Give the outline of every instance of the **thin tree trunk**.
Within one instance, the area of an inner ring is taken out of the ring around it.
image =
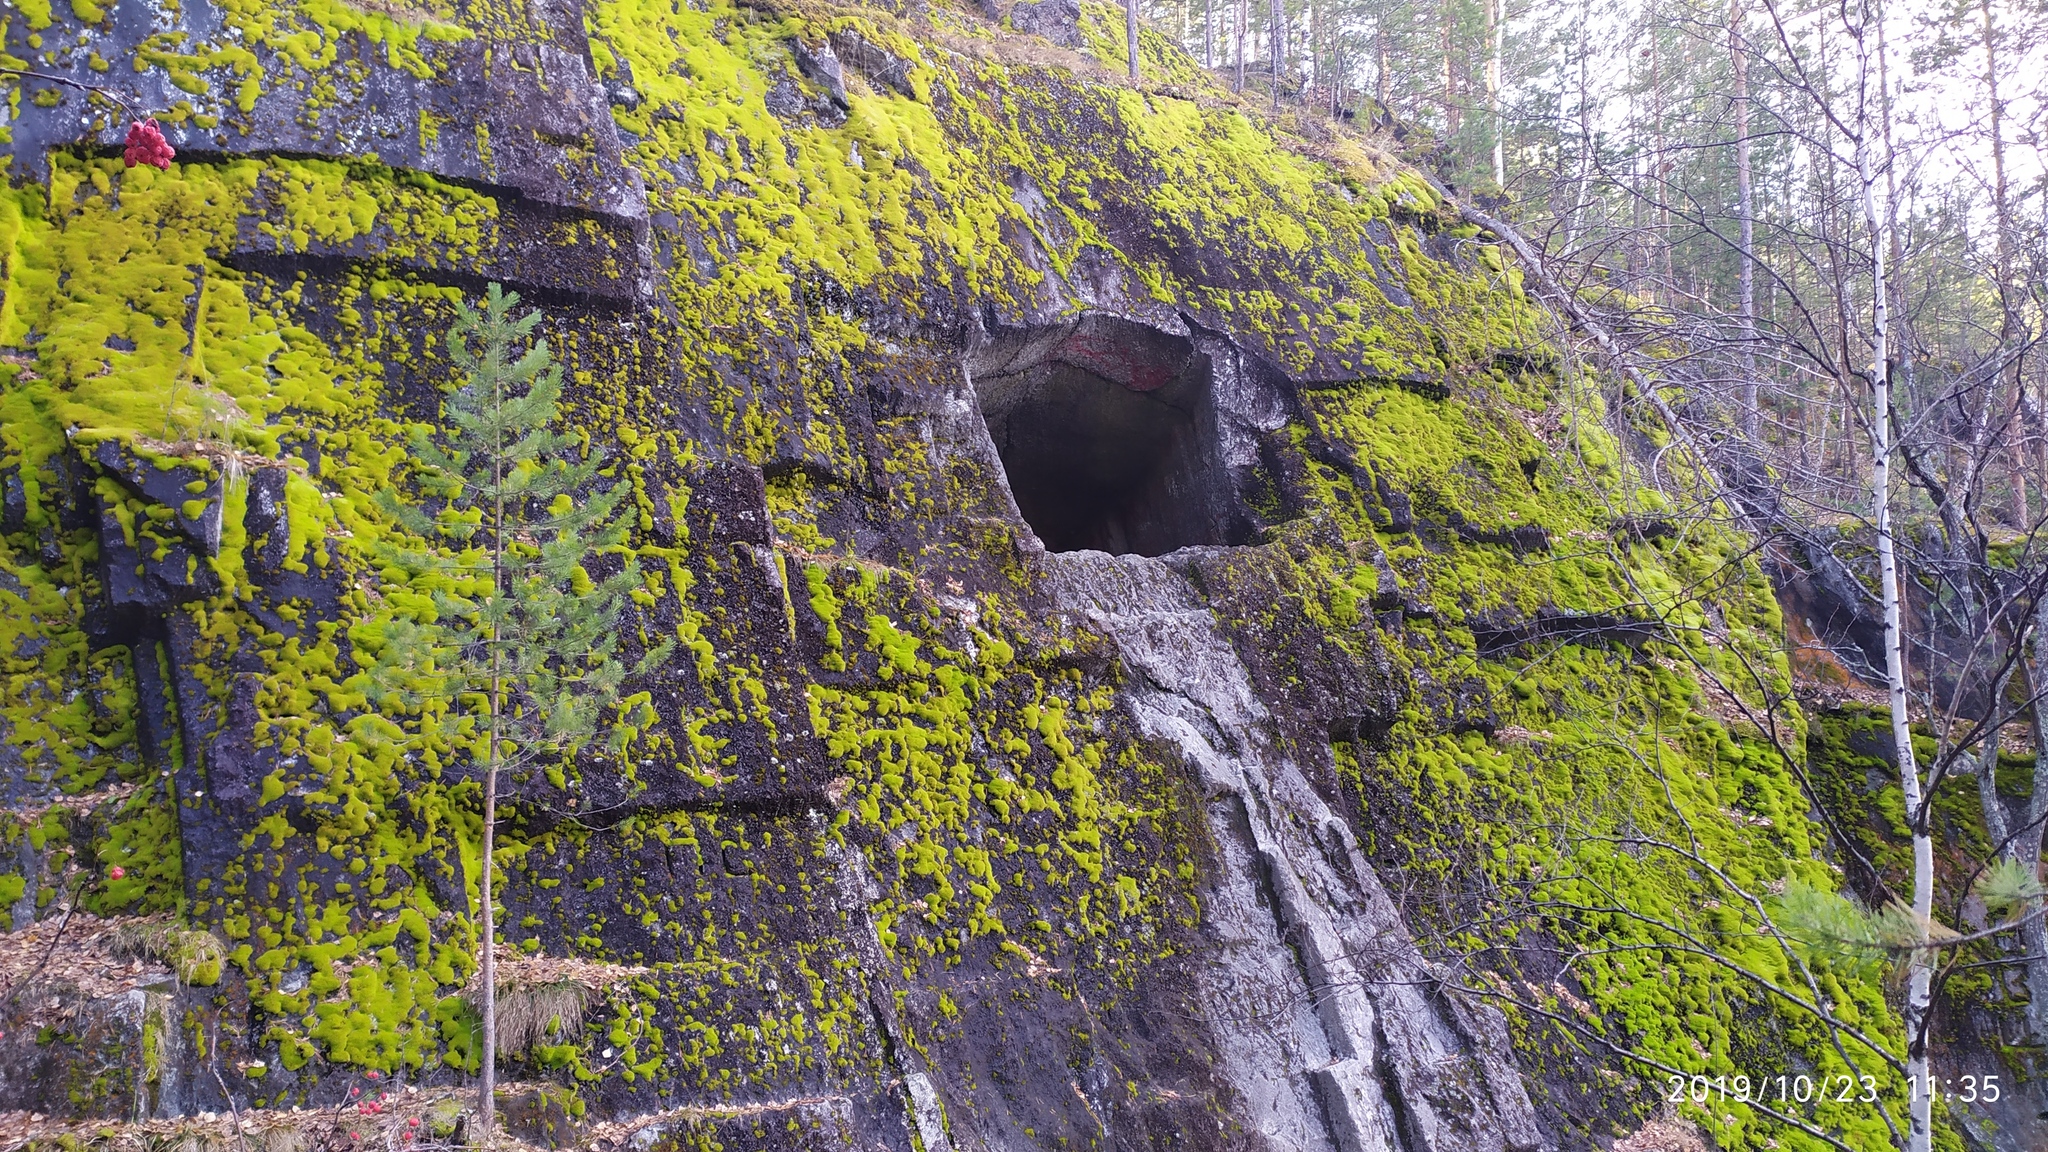
[[[1501,97],[1505,19],[1502,0],[1487,0],[1486,15],[1488,28],[1489,54],[1486,77],[1490,124],[1492,135],[1492,170],[1496,189],[1505,190],[1504,128],[1501,104]]]
[[[1761,444],[1761,419],[1755,355],[1756,329],[1754,291],[1754,223],[1748,80],[1748,56],[1744,39],[1742,0],[1732,0],[1729,21],[1729,41],[1733,71],[1739,241],[1738,301],[1742,408],[1743,433],[1751,445]]]
[[[1567,257],[1572,251],[1576,235],[1584,228],[1583,219],[1591,187],[1592,165],[1592,134],[1590,120],[1589,40],[1590,0],[1583,0],[1578,29],[1578,111],[1580,138],[1579,177],[1565,231],[1565,250]]]
[[[2002,137],[2003,103],[2000,95],[1996,31],[1989,0],[1979,0],[1988,102],[1988,120],[1993,168],[1993,197],[1996,267],[2001,294],[2008,285],[2011,273],[2009,195]],[[2002,320],[2009,324],[2011,312],[2007,309]]]
[[[2000,92],[1996,29],[1990,0],[1979,0],[1988,108],[1988,128],[1993,172],[1993,213],[1995,233],[1995,261],[2000,312],[2000,349],[2007,348],[2012,338],[2014,311],[2011,301],[2012,273],[2010,243],[2009,187],[2003,145],[2003,103]],[[2029,523],[2024,441],[2031,429],[2017,422],[2009,457],[2013,525],[2024,532]],[[2015,360],[2012,371],[2000,373],[2008,378],[2007,388],[2015,394],[2014,412],[2025,406],[2018,394],[2021,387]]]
[[[1445,110],[1448,138],[1455,138],[1461,126],[1462,116],[1456,102],[1453,61],[1453,31],[1454,15],[1448,0],[1443,0],[1440,9],[1440,45],[1442,78],[1442,99]]]
[[[492,1145],[495,1116],[495,1066],[497,1043],[495,1012],[494,920],[492,870],[498,768],[497,761],[500,731],[497,700],[499,688],[494,655],[492,741],[490,764],[486,772],[483,822],[481,878],[482,1016],[483,1046],[479,1096],[481,1147],[488,1148]]]
[[[497,612],[492,613],[491,718],[485,787],[481,852],[480,895],[481,899],[482,1061],[479,1089],[480,1146],[487,1149],[493,1144],[495,1117],[495,1067],[497,1050],[495,958],[495,919],[493,881],[494,836],[503,706],[502,655]],[[493,481],[495,507],[492,550],[493,598],[504,595],[505,513],[503,464],[504,452],[502,425],[494,434]],[[495,407],[501,419],[504,407],[503,382],[497,380],[494,384]]]
[[[1858,455],[1853,446],[1853,435],[1845,419],[1841,426],[1841,443],[1846,446],[1844,453],[1848,458],[1840,472],[1834,466],[1832,455],[1836,449],[1831,433],[1836,423],[1834,405],[1822,402],[1823,441],[1820,462],[1824,477],[1832,477],[1853,471],[1853,461]],[[1843,417],[1847,416],[1845,399]],[[1835,494],[1830,490],[1829,496],[1832,501]]]
[[[1391,117],[1389,74],[1390,61],[1383,17],[1375,23],[1375,45],[1377,61],[1376,78],[1376,100],[1379,105],[1378,116]]]
[[[1844,453],[1848,463],[1850,499],[1857,493],[1868,494],[1869,483],[1865,473],[1865,454],[1855,447],[1856,432],[1854,425],[1856,414],[1850,382],[1846,381],[1842,383],[1844,397],[1841,412],[1841,423]]]
[[[1215,66],[1214,49],[1215,45],[1214,8],[1215,0],[1203,0],[1203,51],[1204,67],[1213,70]]]
[[[1864,223],[1870,237],[1870,271],[1873,309],[1870,366],[1872,384],[1870,493],[1879,565],[1880,594],[1884,621],[1886,677],[1893,741],[1900,774],[1904,806],[1912,836],[1914,867],[1912,908],[1923,946],[1933,917],[1933,847],[1910,731],[1900,590],[1889,497],[1891,385],[1889,355],[1889,288],[1886,263],[1889,236],[1875,199],[1878,166],[1871,154],[1872,125],[1868,113],[1870,8],[1861,11],[1865,24],[1855,31],[1858,53],[1858,102],[1854,147]],[[1924,946],[1906,953],[1907,987],[1904,1008],[1909,1083],[1918,1089],[1911,1092],[1909,1152],[1931,1152],[1931,1094],[1929,1081],[1928,1028],[1931,1004],[1932,957]]]
[[[1651,82],[1654,124],[1652,186],[1657,190],[1659,218],[1657,242],[1661,264],[1663,298],[1667,305],[1675,303],[1670,201],[1673,195],[1665,183],[1671,166],[1667,158],[1665,96],[1662,81],[1662,48],[1658,22],[1659,11],[1654,2],[1649,12],[1652,54],[1651,59]]]
[[[2033,629],[2034,654],[2028,666],[2028,685],[2035,702],[2032,711],[2032,727],[2036,754],[2033,775],[2033,790],[2026,809],[2026,822],[2012,852],[2030,875],[2038,875],[2042,856],[2044,823],[2048,823],[2048,704],[2041,695],[2048,687],[2048,596],[2043,596],[2036,602]],[[2028,917],[2022,929],[2022,942],[2028,959],[2024,969],[2028,992],[2028,1019],[2030,1030],[2037,1039],[2048,1037],[2048,924],[2041,916]]]
[[[1310,101],[1310,93],[1320,93],[1323,76],[1322,10],[1311,0],[1307,10],[1309,70],[1303,93],[1302,103],[1306,106]]]
[[[1901,277],[1894,280],[1895,308],[1893,323],[1896,333],[1888,338],[1898,364],[1903,392],[1898,406],[1909,412],[1918,399],[1916,376],[1914,318],[1906,299],[1906,285]],[[1894,141],[1887,33],[1883,20],[1877,22],[1880,88],[1879,92],[1884,151],[1887,158],[1897,156]],[[1896,182],[1896,163],[1885,164],[1886,207],[1891,265],[1894,270],[1903,270],[1905,266],[1903,246],[1898,220],[1899,199]]]
[[[1139,27],[1138,0],[1125,0],[1128,68],[1129,79],[1134,82],[1139,81]]]
[[[1232,91],[1241,93],[1244,89],[1246,77],[1246,32],[1248,0],[1236,0],[1236,4],[1233,31],[1235,46],[1235,76]]]
[[[1630,215],[1630,225],[1627,241],[1622,247],[1630,290],[1639,292],[1643,268],[1639,263],[1643,250],[1643,215],[1646,198],[1643,177],[1643,130],[1640,113],[1636,53],[1625,52],[1627,72],[1626,94],[1627,109],[1624,121],[1630,142],[1628,178],[1632,186],[1627,190]]]
[[[1272,110],[1277,114],[1281,96],[1281,80],[1286,49],[1286,32],[1283,0],[1271,0],[1269,8],[1269,26],[1268,30],[1272,89]]]
[[[1875,250],[1871,258],[1877,320],[1873,330],[1871,496],[1876,533],[1886,651],[1886,674],[1893,740],[1901,777],[1904,805],[1912,830],[1914,867],[1913,912],[1921,924],[1922,942],[1933,911],[1933,862],[1932,843],[1910,734],[1898,575],[1888,496],[1891,447],[1889,426],[1890,384],[1884,353],[1886,330],[1883,255]],[[1928,1091],[1927,1025],[1931,1003],[1931,958],[1918,949],[1907,956],[1908,984],[1904,1016],[1908,1043],[1908,1078],[1922,1086],[1911,1104],[1911,1148],[1915,1152],[1930,1150],[1931,1108]],[[1867,145],[1858,140],[1858,153],[1867,152]]]
[[[2002,728],[1994,727],[1988,732],[1983,746],[1974,758],[1973,772],[1976,779],[1987,838],[1996,851],[2006,858],[2019,860],[2020,844],[2012,835],[2004,803],[1998,793],[1998,764],[2001,744]],[[1990,709],[1993,715],[2002,707],[2011,678],[2011,672],[1998,677],[1990,698]],[[2031,978],[2033,965],[2030,961],[2022,972]]]
[[[2001,744],[2001,729],[1994,728],[1987,735],[1984,745],[1974,759],[1981,806],[1990,843],[1994,845],[2006,844],[2003,854],[2017,859],[2019,844],[2015,841],[2008,843],[2011,834],[2003,802],[1997,795],[1997,767]],[[2002,704],[2010,679],[2010,675],[1999,678],[1991,699],[1994,713]]]

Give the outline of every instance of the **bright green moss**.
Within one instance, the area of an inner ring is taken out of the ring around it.
[[[1096,637],[1050,637],[1011,597],[1034,579],[1002,524],[931,542],[935,571],[959,548],[1000,575],[970,624],[911,571],[839,557],[851,544],[820,527],[873,484],[905,525],[933,525],[983,502],[988,479],[936,463],[919,417],[879,416],[865,444],[843,417],[878,358],[914,359],[832,304],[826,288],[867,293],[899,328],[953,323],[956,300],[1026,315],[1085,260],[1109,260],[1136,302],[1182,309],[1314,379],[1293,445],[1326,437],[1415,503],[1421,534],[1376,525],[1376,496],[1330,463],[1309,465],[1312,513],[1243,555],[1285,574],[1290,597],[1270,610],[1408,680],[1477,681],[1502,721],[1540,738],[1491,742],[1410,708],[1376,758],[1339,748],[1338,769],[1361,793],[1410,803],[1374,847],[1448,883],[1460,868],[1556,901],[1607,900],[1723,935],[1764,971],[1779,971],[1686,870],[1587,839],[1569,852],[1527,828],[1698,830],[1711,856],[1747,884],[1820,873],[1801,795],[1677,657],[1698,661],[1756,707],[1785,686],[1775,602],[1742,541],[1714,530],[1651,545],[1617,530],[1617,520],[1667,511],[1634,474],[1587,384],[1557,375],[1513,271],[1456,227],[1425,182],[1344,136],[1315,160],[1148,35],[1145,90],[1083,82],[1055,64],[1010,62],[986,32],[949,38],[864,8],[775,14],[725,1],[604,0],[585,12],[596,68],[644,97],[611,110],[653,211],[718,249],[665,271],[674,336],[566,320],[552,337],[571,377],[571,429],[614,452],[638,507],[646,606],[679,641],[673,721],[641,723],[617,771],[630,789],[644,769],[673,770],[706,795],[771,774],[739,749],[783,746],[773,701],[782,675],[704,589],[758,556],[690,538],[688,474],[727,447],[758,462],[799,450],[808,466],[774,471],[767,487],[791,645],[806,613],[822,631],[819,681],[793,689],[842,799],[798,868],[770,878],[765,829],[709,810],[650,814],[607,832],[623,850],[658,850],[702,880],[659,894],[586,830],[506,831],[494,866],[546,902],[577,894],[539,862],[607,869],[600,912],[560,933],[578,949],[613,959],[621,925],[654,933],[675,957],[539,1060],[577,1081],[603,1073],[733,1095],[804,1078],[872,1070],[866,990],[846,939],[784,940],[712,892],[713,870],[765,907],[814,901],[826,845],[862,853],[881,890],[870,916],[892,964],[914,975],[981,953],[1020,967],[1057,949],[1128,981],[1198,925],[1199,797],[1119,720],[1112,680],[1083,676],[1070,658]],[[187,914],[220,924],[285,1067],[476,1068],[478,1022],[457,994],[474,962],[474,926],[440,908],[419,876],[446,862],[474,905],[478,790],[453,772],[478,734],[457,724],[408,763],[374,734],[441,718],[372,711],[352,653],[376,651],[389,613],[427,606],[436,579],[371,559],[391,535],[368,496],[409,476],[391,383],[401,370],[435,373],[452,291],[434,277],[487,275],[509,240],[504,205],[488,192],[355,160],[232,159],[153,171],[58,151],[49,184],[0,194],[0,342],[33,358],[0,361],[0,454],[29,492],[31,528],[0,543],[0,653],[7,739],[65,792],[135,782],[92,846],[128,873],[97,897],[108,912],[170,909],[184,894],[171,787],[138,764],[127,652],[90,652],[80,624],[98,556],[91,531],[57,541],[63,564],[45,568],[38,534],[53,527],[57,459],[109,438],[156,458],[187,438],[304,463],[285,479],[287,573],[336,581],[338,613],[288,599],[265,607],[250,566],[245,480],[226,489],[217,596],[181,609],[210,705],[224,700],[235,659],[258,665],[254,741],[279,764],[257,786],[265,812],[227,874],[198,878]],[[222,12],[245,46],[153,39],[132,63],[163,70],[205,107],[255,108],[289,84],[317,98],[347,36],[377,47],[385,67],[430,76],[437,39],[531,37],[523,6],[479,5],[417,25],[329,0],[276,5],[234,0]],[[1765,1010],[1722,973],[1681,958],[1661,972],[1619,953],[1586,965],[1581,984],[1606,1026],[1680,1065],[1743,1065],[1739,1017]],[[901,88],[852,76],[844,120],[783,120],[767,110],[776,84],[804,87],[787,45],[852,32],[907,64]],[[1474,658],[1474,621],[1487,613],[1627,611],[1664,620],[1667,648],[1561,647]],[[99,492],[126,542],[167,557],[176,516],[103,479]],[[225,237],[280,255],[370,254],[325,277],[238,272]],[[1433,620],[1376,635],[1377,550]],[[1120,69],[1122,20],[1090,4],[1085,25],[1094,56]],[[797,986],[773,1008],[734,1010],[728,991],[773,973]],[[1645,944],[1641,923],[1618,915],[1543,928]],[[588,222],[569,222],[547,242],[631,261]],[[699,405],[724,441],[715,452],[672,428],[674,405]],[[1830,994],[1880,1032],[1891,1027],[1874,989],[1844,985]],[[1762,1147],[1754,1117],[1703,1117],[1724,1147]],[[801,348],[787,388],[752,370],[783,337]],[[1244,275],[1206,279],[1166,255],[1214,249]],[[1540,555],[1465,537],[1541,527]],[[247,45],[267,45],[307,72],[263,68]]]

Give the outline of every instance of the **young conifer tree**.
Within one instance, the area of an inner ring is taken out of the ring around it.
[[[562,374],[545,341],[529,341],[540,313],[513,314],[520,297],[492,283],[480,310],[464,303],[445,343],[458,374],[438,436],[416,428],[410,445],[422,502],[412,504],[386,489],[379,505],[419,543],[387,552],[386,573],[401,569],[410,589],[430,588],[429,596],[391,597],[409,606],[375,638],[370,698],[418,717],[417,731],[405,737],[470,758],[482,775],[479,916],[482,1054],[478,1109],[480,1144],[489,1145],[495,1120],[496,994],[492,861],[501,773],[539,766],[556,769],[593,744],[619,751],[629,732],[615,704],[628,667],[621,661],[618,622],[641,576],[630,556],[610,577],[594,581],[584,566],[604,552],[622,552],[627,525],[618,513],[626,486],[602,482],[603,454],[554,431]],[[631,670],[639,674],[664,659],[669,645],[654,645]]]

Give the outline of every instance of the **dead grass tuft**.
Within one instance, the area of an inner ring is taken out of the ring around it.
[[[209,986],[219,981],[226,958],[225,949],[218,937],[208,931],[184,928],[168,920],[146,919],[125,921],[114,926],[107,945],[109,954],[116,960],[163,964],[171,969],[182,983],[199,986]]]
[[[508,1053],[525,1052],[544,1039],[555,1044],[581,1031],[587,1010],[601,993],[572,980],[529,987],[501,988],[496,1003],[497,1035],[499,1046]]]
[[[569,958],[521,955],[500,944],[495,957],[497,971],[496,1028],[499,1046],[507,1053],[520,1053],[543,1041],[559,1043],[580,1033],[588,1012],[612,987],[648,973],[650,969]],[[466,1002],[481,1014],[482,1000],[480,973],[463,992]]]

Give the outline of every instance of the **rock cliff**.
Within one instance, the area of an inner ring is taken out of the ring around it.
[[[397,531],[370,497],[412,483],[406,430],[438,419],[452,303],[495,281],[521,292],[569,373],[568,419],[631,491],[644,588],[624,629],[631,646],[674,639],[677,656],[617,700],[632,746],[515,780],[496,852],[508,997],[535,1018],[506,1063],[515,1131],[534,1141],[657,1148],[1216,1148],[1455,1152],[1575,1147],[1633,1130],[1662,1106],[1647,1067],[1565,1037],[1548,1015],[1570,1016],[1676,1068],[1834,1059],[1824,1042],[1672,934],[1732,930],[1697,870],[1641,844],[1665,836],[1759,885],[1813,860],[1818,839],[1792,780],[1738,716],[1771,716],[1786,692],[1776,604],[1742,540],[1712,527],[1643,534],[1663,503],[1603,420],[1601,385],[1564,361],[1500,254],[1420,177],[1346,133],[1245,108],[1165,42],[1146,41],[1146,81],[1120,84],[1121,18],[1052,0],[1002,11],[661,0],[20,0],[4,14],[9,185],[0,199],[0,670],[0,923],[11,931],[0,1025],[0,1099],[24,1139],[105,1139],[232,1111],[267,1147],[398,1138],[474,1074],[478,781],[463,758],[381,753],[360,657],[416,587],[372,547]],[[179,158],[167,172],[121,165],[126,113],[80,84],[157,115]],[[1763,1137],[1747,1113],[1713,1122],[1725,1148]],[[1841,993],[1886,1028],[1874,991]]]

